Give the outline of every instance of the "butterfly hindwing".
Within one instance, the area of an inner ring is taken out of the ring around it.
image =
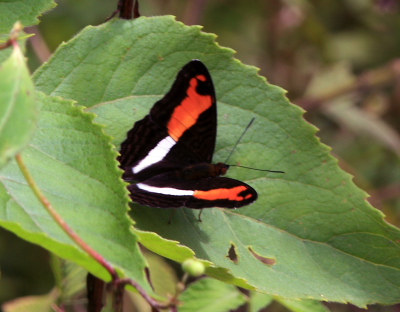
[[[177,208],[182,206],[195,209],[199,209],[213,207],[238,208],[249,204],[257,199],[257,193],[252,187],[240,181],[223,177],[212,177],[189,181],[178,178],[173,172],[164,174],[148,179],[142,183],[132,184],[128,188],[134,201],[141,204],[161,208]]]

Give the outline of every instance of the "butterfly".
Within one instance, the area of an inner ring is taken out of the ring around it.
[[[120,155],[118,159],[124,172],[123,177],[124,181],[133,182],[128,187],[132,200],[140,204],[160,208],[172,208],[185,207],[196,209],[214,207],[237,208],[250,204],[257,199],[257,192],[250,186],[243,182],[233,179],[220,176],[227,172],[229,165],[220,162],[215,164],[211,163],[215,147],[217,128],[217,104],[214,86],[209,72],[205,65],[199,60],[192,60],[180,70],[169,92],[152,107],[148,115],[135,123],[133,128],[128,132],[126,140],[121,144]]]

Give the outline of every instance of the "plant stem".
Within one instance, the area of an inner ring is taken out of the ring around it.
[[[56,211],[48,200],[44,195],[37,185],[25,164],[21,155],[17,153],[16,160],[18,165],[26,180],[34,193],[43,206],[48,212],[54,220],[74,242],[81,248],[86,252],[109,272],[113,280],[118,279],[118,275],[114,267],[103,258],[103,257],[87,244],[83,241],[81,237],[75,232],[72,229],[65,221]]]
[[[129,278],[119,278],[118,274],[114,267],[109,263],[98,253],[81,239],[77,233],[72,230],[72,229],[59,214],[58,214],[49,201],[44,195],[36,183],[25,164],[21,155],[17,153],[16,157],[16,161],[28,184],[31,188],[35,195],[54,220],[74,242],[109,272],[112,278],[112,284],[121,292],[125,285],[129,284],[136,288],[141,295],[152,307],[160,309],[165,308],[171,308],[176,307],[176,302],[160,303],[152,298],[137,282]]]

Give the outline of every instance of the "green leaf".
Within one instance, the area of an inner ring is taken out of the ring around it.
[[[262,293],[251,291],[253,292],[250,292],[249,304],[250,312],[258,312],[264,308],[265,308],[270,305],[274,298],[272,296]]]
[[[289,103],[282,89],[268,84],[253,67],[245,66],[233,58],[233,50],[219,47],[214,41],[215,35],[201,33],[198,26],[187,27],[170,17],[155,17],[124,21],[116,20],[97,27],[88,27],[54,54],[53,58],[36,73],[35,78],[38,87],[47,94],[58,95],[76,100],[98,114],[97,121],[105,124],[107,133],[114,137],[114,143],[118,146],[134,123],[146,115],[150,107],[168,91],[179,69],[191,59],[201,59],[209,68],[216,88],[219,120],[215,162],[223,161],[252,117],[257,119],[239,145],[230,162],[263,169],[284,170],[285,174],[268,173],[232,167],[228,176],[248,182],[259,192],[259,199],[255,204],[235,210],[205,209],[199,223],[196,210],[180,209],[175,213],[171,225],[167,224],[171,211],[135,205],[132,214],[139,229],[156,232],[163,237],[191,248],[196,256],[208,264],[206,274],[230,283],[289,299],[311,299],[354,303],[359,306],[375,303],[391,304],[400,301],[400,231],[383,221],[383,215],[366,202],[366,193],[356,187],[349,176],[338,167],[337,162],[329,153],[329,148],[321,144],[315,136],[316,129],[303,120],[301,109]],[[141,236],[141,242],[153,251],[172,259],[182,259],[189,251],[168,240],[164,246],[155,234]]]
[[[297,312],[329,312],[329,309],[319,302],[311,300],[298,300],[296,301],[284,300],[277,298],[278,301],[290,311]]]
[[[13,1],[6,1],[1,3],[0,18],[0,33],[8,33],[11,29],[15,22],[19,21],[25,26],[30,26],[35,25],[39,23],[38,17],[39,17],[45,12],[55,7],[56,3],[52,0],[15,0]]]
[[[191,284],[190,284],[183,294],[178,298],[182,303],[179,308],[180,312],[190,311],[191,312],[225,312],[233,310],[246,303],[246,297],[238,291],[236,287],[208,278],[204,278]]]
[[[54,288],[49,294],[38,296],[32,296],[22,297],[12,301],[7,302],[2,305],[2,311],[7,312],[27,312],[25,311],[34,312],[51,312],[55,310],[53,308],[55,303],[58,296],[58,291]]]
[[[30,140],[36,127],[37,117],[37,105],[34,96],[34,87],[22,53],[18,45],[15,45],[9,58],[0,65],[0,159],[0,168],[2,168],[8,160],[21,150]]]
[[[177,285],[179,281],[178,279],[176,270],[164,258],[145,249],[143,252],[149,267],[150,271],[150,279],[155,293],[161,296],[167,297],[175,294]]]
[[[92,123],[93,115],[82,112],[83,108],[74,106],[72,102],[39,94],[38,98],[42,106],[38,127],[34,137],[27,148],[23,151],[22,156],[38,186],[57,211],[70,227],[88,244],[119,270],[122,276],[133,278],[149,291],[150,287],[147,282],[144,270],[145,264],[137,245],[136,237],[131,231],[132,222],[127,215],[128,198],[124,183],[120,180],[120,170],[117,170],[116,153],[111,150],[108,137],[104,135],[100,126]],[[104,280],[109,281],[110,277],[106,270],[79,248],[74,243],[53,220],[31,191],[15,162],[9,162],[0,173],[0,225],[27,240],[40,245],[63,258],[73,261]]]
[[[87,271],[73,262],[62,259],[51,254],[51,265],[55,280],[55,284],[59,292],[58,304],[71,304],[75,300],[81,300],[82,296],[82,293],[85,293],[86,287]]]

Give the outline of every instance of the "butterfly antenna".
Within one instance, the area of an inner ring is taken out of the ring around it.
[[[228,165],[232,167],[233,166],[249,169],[259,171],[269,172],[276,173],[286,173],[283,171],[269,170],[265,169],[261,169],[249,167],[238,165]]]
[[[225,163],[227,163],[229,159],[237,147],[243,137],[254,121],[255,119],[255,117],[253,117],[241,135],[234,146],[226,159]]]
[[[255,119],[255,117],[253,117],[241,135],[234,146],[226,159],[225,163],[227,163],[229,159],[235,150],[237,146],[243,137],[254,121]],[[259,171],[269,172],[276,173],[284,173],[286,172],[273,170],[261,169],[254,168],[238,165],[228,165],[230,166],[234,166],[249,169]]]

